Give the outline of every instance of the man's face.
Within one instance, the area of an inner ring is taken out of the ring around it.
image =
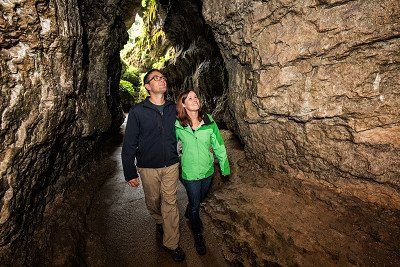
[[[166,92],[167,88],[167,84],[166,79],[164,75],[157,71],[152,71],[154,72],[151,72],[147,79],[148,83],[145,84],[146,89],[150,92],[148,93],[159,94],[163,94]]]

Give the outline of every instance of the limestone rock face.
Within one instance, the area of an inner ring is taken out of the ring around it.
[[[216,197],[215,214],[228,206],[246,209],[248,215],[256,209],[268,217],[270,203],[257,207],[251,204],[262,193],[274,203],[285,205],[264,185],[278,177],[279,188],[289,188],[315,199],[320,199],[334,207],[339,207],[342,198],[357,202],[361,211],[363,204],[398,214],[400,207],[400,43],[400,2],[396,0],[364,1],[309,0],[305,1],[243,1],[204,0],[203,13],[206,21],[211,27],[224,59],[229,75],[229,87],[228,102],[234,119],[228,124],[240,137],[245,146],[247,160],[254,160],[261,168],[254,183],[265,189],[257,191],[252,198],[251,190],[243,189],[243,199],[248,205],[234,205],[230,195]],[[312,264],[313,259],[323,263],[322,258],[315,255],[309,262],[296,257],[294,252],[284,252],[293,256],[293,261],[285,261],[277,256],[254,250],[246,256],[282,264]],[[238,229],[232,243],[238,254],[244,247],[244,230],[257,229],[263,225],[270,230],[271,222],[263,223],[264,219],[256,218],[244,225],[244,229]],[[373,257],[343,257],[344,249],[333,253],[332,264],[370,264],[383,261]],[[284,233],[287,241],[298,233],[311,233],[303,230],[297,233],[292,225],[286,228],[276,229],[276,233]],[[388,251],[398,251],[399,245],[398,239],[391,237],[385,241]],[[359,245],[363,243],[361,235],[347,240]],[[222,219],[218,222],[226,229],[235,225],[220,223],[231,221]],[[277,238],[273,233],[266,232],[265,240]],[[399,227],[390,230],[393,236],[399,236]],[[342,204],[349,208],[345,213],[354,208],[346,200]],[[365,214],[370,214],[369,208],[365,208]],[[241,192],[239,187],[231,192]],[[318,243],[318,238],[309,238]],[[298,244],[288,243],[293,248]]]
[[[31,243],[37,233],[43,218],[50,219],[53,208],[62,202],[63,196],[70,187],[80,183],[75,173],[77,169],[84,168],[91,159],[100,138],[122,123],[122,114],[118,98],[118,86],[120,71],[119,50],[127,37],[117,1],[2,1],[0,5],[1,12],[0,23],[0,66],[1,80],[0,109],[1,113],[0,146],[0,196],[1,200],[0,233],[0,261],[5,263],[10,252],[17,256],[21,262],[30,263],[28,250],[32,252]],[[43,239],[49,238],[51,229],[45,229]]]
[[[248,154],[260,164],[274,171],[286,174],[307,183],[320,183],[343,194],[350,195],[389,208],[400,208],[400,152],[400,97],[398,93],[400,73],[399,66],[400,2],[392,0],[382,2],[356,1],[235,1],[228,3],[216,0],[205,0],[203,14],[212,28],[225,59],[229,74],[229,103],[234,112],[239,133],[246,145]]]

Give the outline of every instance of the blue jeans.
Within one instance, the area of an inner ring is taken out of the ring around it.
[[[200,208],[200,203],[203,201],[207,194],[211,185],[212,177],[210,177],[199,180],[192,181],[184,180],[182,178],[182,182],[187,192],[188,198],[188,216],[191,226],[192,230],[194,234],[200,234],[202,231],[202,222],[200,218],[199,212]]]

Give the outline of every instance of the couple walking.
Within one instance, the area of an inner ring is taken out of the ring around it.
[[[182,153],[181,160],[182,175],[181,180],[186,190],[188,197],[188,205],[184,216],[189,219],[196,250],[199,255],[206,255],[206,248],[202,234],[203,230],[202,222],[199,215],[200,204],[206,195],[210,187],[214,170],[214,158],[210,151],[211,146],[218,159],[222,175],[230,175],[230,168],[224,143],[217,126],[211,115],[204,113],[201,108],[201,104],[195,92],[191,90],[183,92],[179,96],[176,104],[165,100],[165,93],[167,89],[167,81],[164,75],[158,69],[151,69],[144,77],[144,84],[150,95],[145,100],[131,108],[129,113],[122,150],[122,160],[125,178],[131,187],[137,187],[142,181],[147,209],[156,222],[156,229],[158,233],[163,235],[163,248],[170,254],[174,261],[184,261],[185,253],[179,246],[179,216],[177,204],[177,189],[179,177],[179,159],[177,149],[177,140],[182,142]]]

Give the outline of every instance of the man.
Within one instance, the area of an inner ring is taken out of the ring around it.
[[[186,255],[178,245],[179,241],[179,216],[176,198],[179,173],[179,160],[177,152],[177,144],[175,132],[176,107],[173,103],[165,100],[165,93],[167,89],[167,82],[165,77],[158,69],[151,69],[144,77],[144,84],[150,95],[144,101],[130,108],[122,150],[122,160],[125,179],[133,188],[139,186],[141,180],[143,184],[146,205],[149,212],[156,222],[156,228],[158,233],[163,235],[163,247],[172,257],[174,261],[183,261]]]

